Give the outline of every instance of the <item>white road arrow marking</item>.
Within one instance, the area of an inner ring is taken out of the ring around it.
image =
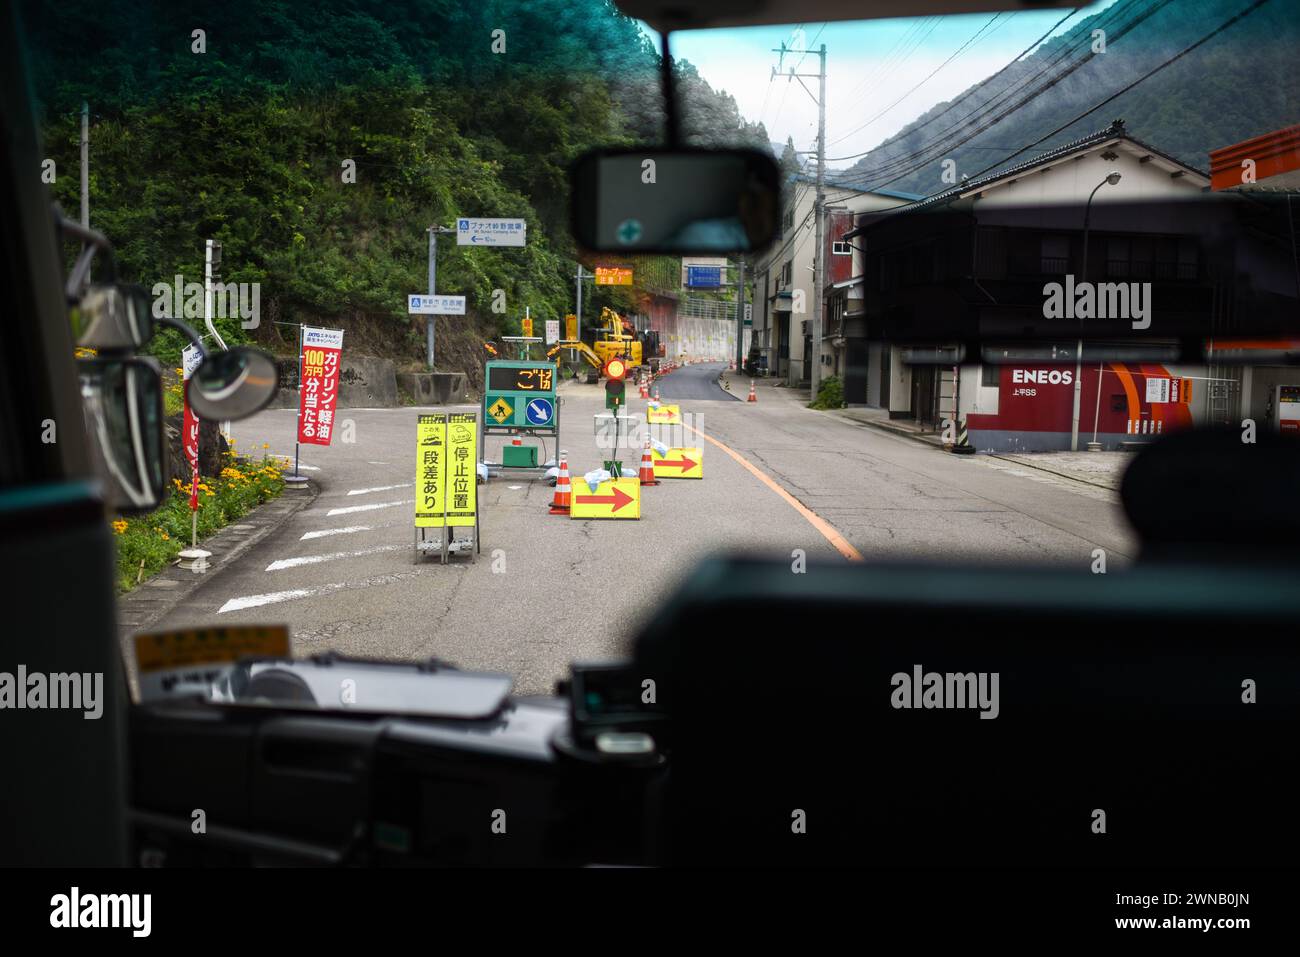
[[[274,561],[264,569],[268,572],[306,565],[321,563],[344,558],[357,557],[411,547],[404,544],[400,545],[395,544],[379,546],[347,552],[342,552],[305,556]]]
[[[351,526],[342,528],[328,529],[308,532],[302,535],[300,540],[306,540],[336,535],[354,533],[364,531],[372,530],[373,526]]]
[[[390,490],[402,488],[412,487],[414,483],[403,483],[399,484],[352,490],[348,491],[346,495],[350,496]]]
[[[413,504],[415,500],[401,500],[389,502],[330,509],[326,514],[329,517],[340,515],[381,509]]]

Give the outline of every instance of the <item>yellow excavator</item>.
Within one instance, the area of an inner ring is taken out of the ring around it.
[[[594,342],[594,346],[589,346],[579,339],[558,341],[547,353],[547,358],[553,358],[561,349],[574,349],[599,372],[603,372],[606,363],[615,356],[621,356],[633,367],[641,365],[643,361],[641,341],[625,330],[624,320],[613,310],[603,306],[600,317],[601,337]],[[566,318],[566,325],[570,327],[576,326],[576,317],[570,313]]]

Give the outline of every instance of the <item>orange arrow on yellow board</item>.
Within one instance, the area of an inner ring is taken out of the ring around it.
[[[663,455],[652,449],[652,462],[656,478],[686,478],[697,479],[702,478],[702,448],[668,448]]]
[[[603,505],[612,505],[611,511],[616,512],[621,508],[634,501],[633,497],[625,493],[615,485],[611,495],[605,496],[598,495],[584,496],[576,496],[575,500],[580,504]]]

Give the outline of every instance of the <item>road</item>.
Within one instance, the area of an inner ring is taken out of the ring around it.
[[[442,658],[466,668],[510,673],[520,694],[549,692],[572,660],[608,659],[625,653],[640,621],[661,606],[697,560],[718,549],[791,558],[801,548],[810,561],[911,557],[1065,563],[1087,575],[1094,549],[1105,548],[1109,561],[1122,565],[1134,546],[1114,493],[981,456],[960,456],[804,407],[789,391],[762,387],[758,403],[739,402],[715,384],[721,364],[681,367],[659,381],[662,400],[680,403],[687,418],[679,438],[704,450],[705,477],[645,487],[639,521],[581,520],[547,514],[553,491],[548,482],[528,476],[495,477],[480,488],[482,552],[475,563],[460,557],[447,566],[415,556],[412,544],[416,408],[339,410],[339,435],[352,419],[355,442],[303,449],[302,462],[320,492],[314,502],[239,556],[232,567],[219,567],[154,629],[213,623],[288,623],[297,654],[326,650],[392,659]],[[600,465],[591,416],[603,410],[603,386],[564,384],[561,441],[574,476]],[[269,410],[233,426],[238,449],[293,455],[294,410]],[[502,438],[488,440],[487,458],[499,461]],[[626,451],[622,458],[635,470],[640,452]],[[644,400],[632,399],[631,412],[643,412]]]

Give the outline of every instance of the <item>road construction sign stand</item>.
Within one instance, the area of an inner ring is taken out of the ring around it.
[[[573,476],[572,481],[572,494],[569,514],[572,519],[609,518],[614,519],[640,519],[641,485],[637,477],[613,478],[599,483],[593,489],[582,476]]]
[[[656,479],[701,479],[703,475],[703,449],[699,447],[670,447],[665,454],[661,455],[658,450],[651,447],[653,474]]]
[[[481,534],[477,496],[477,450],[479,443],[477,413],[424,413],[418,416],[414,543],[417,560],[430,551],[438,551],[442,564],[447,564],[450,553],[470,550],[473,561],[481,550]],[[472,540],[454,540],[455,528],[473,528]],[[438,529],[436,538],[429,535],[431,529]]]
[[[519,436],[554,436],[558,450],[560,400],[556,393],[558,367],[551,361],[521,360],[490,360],[485,363],[482,423],[484,446],[489,435],[498,435],[515,439],[502,449],[501,463],[483,461],[488,468],[527,471],[546,470],[546,459],[539,461],[536,446],[525,446],[518,440]],[[541,449],[545,453],[545,442],[541,440]],[[514,336],[512,341],[525,338]]]

